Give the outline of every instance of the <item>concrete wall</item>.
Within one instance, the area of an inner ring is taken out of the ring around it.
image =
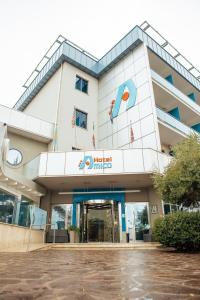
[[[98,118],[99,126],[98,125],[99,137],[99,148],[152,148],[160,151],[160,141],[155,107],[155,103],[149,65],[147,50],[145,46],[141,44],[124,58],[120,60],[117,64],[100,79],[99,84]],[[109,112],[112,100],[116,100],[117,93],[119,86],[131,78],[137,89],[136,101],[135,106],[126,111],[126,101],[122,101],[118,116],[113,119],[113,124],[110,120]],[[134,134],[134,142],[131,144],[131,126]]]
[[[27,244],[29,239],[29,229],[24,227],[22,227],[15,225],[0,223],[0,251],[15,249],[26,247]],[[42,244],[43,242],[43,231],[41,230],[32,230],[31,234],[30,245],[33,244]]]
[[[59,102],[57,119],[58,119],[56,143],[56,151],[70,151],[74,147],[81,149],[93,149],[92,139],[93,131],[93,124],[94,126],[94,134],[97,135],[97,110],[98,88],[98,81],[91,76],[67,63],[63,63],[63,71],[61,88],[60,93],[60,102]],[[87,130],[76,126],[72,126],[73,113],[75,108],[87,113]],[[88,80],[88,94],[84,93],[76,89],[75,88],[76,75]]]
[[[59,89],[61,77],[61,68],[59,68],[56,73],[52,76],[44,86],[34,98],[29,105],[25,108],[24,112],[31,115],[42,119],[54,123],[56,119],[56,115],[57,103],[59,95]]]
[[[53,76],[45,85],[35,97],[25,110],[25,112],[48,121],[57,123],[57,131],[55,135],[54,143],[50,144],[49,151],[71,151],[73,147],[84,149],[93,149],[92,136],[94,132],[97,141],[97,116],[98,84],[98,80],[84,72],[65,62]],[[72,125],[72,120],[74,111],[74,107],[88,114],[88,124],[87,129],[80,128]],[[88,80],[88,92],[87,94],[75,89],[76,75]]]
[[[8,132],[8,137],[10,140],[10,149],[13,148],[17,149],[18,150],[22,153],[23,159],[21,164],[17,166],[11,166],[11,165],[7,163],[7,167],[11,168],[13,172],[15,172],[17,174],[23,174],[23,165],[25,164],[34,158],[42,152],[46,152],[48,148],[48,145],[44,143],[27,138],[10,132]]]

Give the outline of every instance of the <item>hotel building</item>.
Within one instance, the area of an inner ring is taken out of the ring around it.
[[[127,236],[131,242],[150,237],[151,229],[156,218],[177,209],[176,205],[164,204],[153,188],[152,175],[155,171],[162,172],[172,158],[172,147],[190,134],[200,132],[200,72],[163,37],[145,21],[141,26],[136,26],[99,60],[60,35],[33,72],[25,84],[25,91],[12,109],[0,105],[1,136],[0,205],[0,228],[6,232],[6,226],[24,227],[31,226],[36,230],[46,227],[46,241],[52,241],[54,229],[56,242],[68,242],[67,230],[71,224],[77,226],[80,232],[80,242],[126,242]]]

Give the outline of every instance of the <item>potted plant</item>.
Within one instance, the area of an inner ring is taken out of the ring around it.
[[[72,226],[69,226],[68,231],[69,229],[70,243],[78,243],[79,241],[79,228],[74,225],[70,225]]]

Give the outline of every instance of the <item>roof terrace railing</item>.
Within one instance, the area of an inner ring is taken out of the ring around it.
[[[200,81],[200,71],[184,56],[168,41],[153,27],[146,21],[144,21],[140,26],[141,29],[145,32],[152,38],[166,51],[175,59],[185,68],[197,79]]]
[[[23,85],[26,89],[20,98],[14,106],[15,109],[20,110],[24,110],[24,109],[47,81],[63,62],[64,61],[71,63],[84,71],[97,78],[109,69],[131,50],[139,44],[144,42],[146,46],[158,55],[195,87],[200,91],[200,72],[163,37],[151,26],[145,21],[140,27],[136,26],[99,60],[91,54],[86,51],[64,37],[60,35],[45,54],[42,59],[31,74],[27,80]]]

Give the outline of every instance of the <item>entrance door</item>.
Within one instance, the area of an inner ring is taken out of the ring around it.
[[[148,228],[149,230],[149,220],[148,203],[146,202],[137,202],[133,203],[126,203],[126,225],[127,231],[129,234],[129,238],[130,242],[134,242],[138,240],[143,240],[143,235]]]
[[[82,242],[119,242],[119,225],[118,206],[117,202],[101,200],[97,200],[91,201],[81,203],[80,210],[80,222],[81,238]]]

